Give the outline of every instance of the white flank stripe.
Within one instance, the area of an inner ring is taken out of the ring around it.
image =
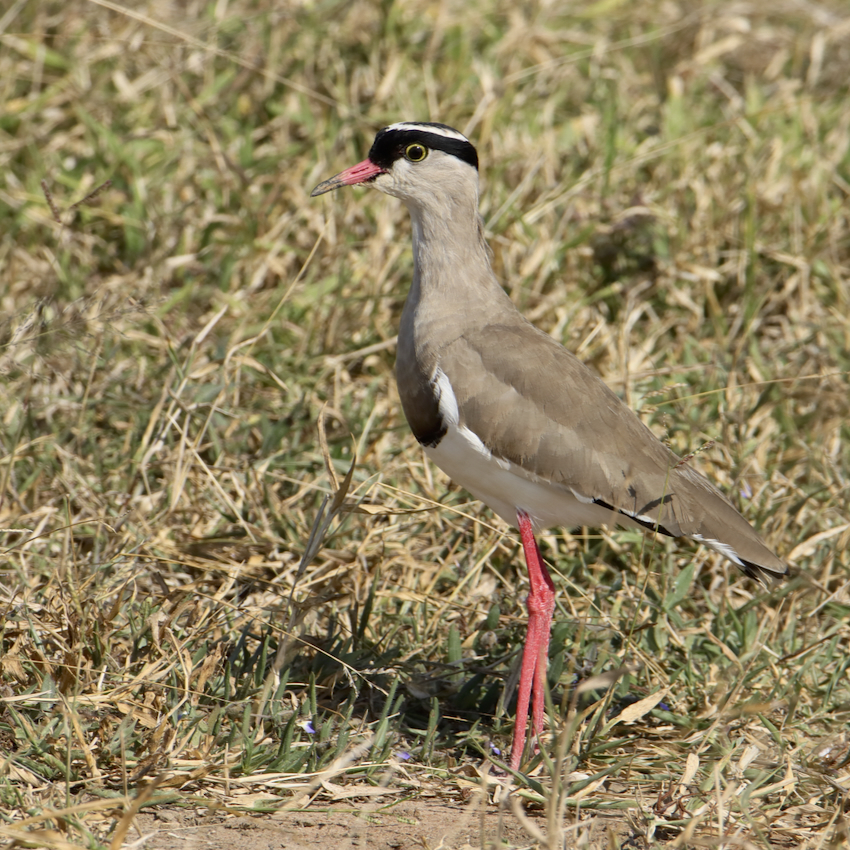
[[[442,422],[449,432],[459,435],[466,446],[485,457],[488,461],[495,460],[504,469],[510,469],[510,462],[497,460],[477,435],[465,426],[459,426],[459,412],[457,400],[449,379],[438,367],[431,384],[435,387]]]
[[[432,386],[435,389],[440,413],[444,426],[449,427],[457,427],[459,420],[459,410],[457,400],[449,379],[441,369],[437,368],[431,381]]]
[[[461,133],[451,128],[436,127],[414,122],[400,122],[387,127],[386,130],[415,131],[419,131],[463,141],[469,140]]]

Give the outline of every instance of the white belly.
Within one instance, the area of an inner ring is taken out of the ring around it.
[[[557,525],[572,528],[583,526],[596,526],[614,521],[628,521],[626,517],[615,517],[611,511],[592,502],[581,500],[568,488],[544,480],[506,461],[495,458],[469,429],[450,425],[447,433],[436,447],[424,449],[430,459],[454,481],[462,486],[512,526],[516,526],[518,509],[525,511],[531,517],[536,531]]]
[[[596,526],[612,522],[635,526],[629,518],[612,512],[565,486],[548,481],[506,460],[494,456],[475,433],[460,424],[457,400],[448,377],[438,368],[432,381],[446,433],[436,447],[426,447],[425,451],[437,466],[511,525],[517,526],[517,510],[523,510],[532,520],[535,531],[559,525],[565,527]]]

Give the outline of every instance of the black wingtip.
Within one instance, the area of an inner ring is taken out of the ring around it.
[[[767,568],[762,565],[747,561],[742,560],[739,566],[748,577],[758,581],[768,589],[773,586],[773,581],[787,577],[790,573],[788,566],[782,563],[783,571],[775,568]]]

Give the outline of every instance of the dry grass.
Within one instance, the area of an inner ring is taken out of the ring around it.
[[[395,201],[358,190],[311,202],[313,185],[364,156],[376,128],[399,119],[443,120],[475,140],[483,163],[482,206],[499,272],[522,311],[596,367],[670,444],[718,482],[798,573],[766,595],[713,555],[623,532],[549,533],[543,543],[559,588],[553,656],[553,763],[545,753],[516,794],[548,815],[526,826],[540,846],[841,847],[848,790],[850,519],[848,512],[850,323],[850,18],[844,4],[651,2],[552,5],[325,2],[284,6],[241,0],[186,4],[22,1],[0,12],[0,838],[28,847],[121,847],[138,809],[168,803],[254,812],[323,805],[347,794],[460,798],[479,785],[504,801],[503,780],[484,779],[486,759],[510,739],[503,693],[522,633],[524,577],[515,537],[426,463],[402,419],[393,382],[394,336],[411,269],[407,216]],[[574,701],[572,684],[626,665],[635,671]],[[609,814],[610,837],[591,836],[590,821]]]

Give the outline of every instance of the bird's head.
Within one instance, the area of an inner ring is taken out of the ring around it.
[[[385,193],[399,198],[412,207],[427,207],[436,199],[456,196],[462,186],[470,187],[477,198],[478,157],[474,146],[458,131],[443,124],[403,122],[391,125],[379,131],[373,143],[367,159],[321,183],[311,192],[313,197],[344,186],[362,183],[371,185]]]

